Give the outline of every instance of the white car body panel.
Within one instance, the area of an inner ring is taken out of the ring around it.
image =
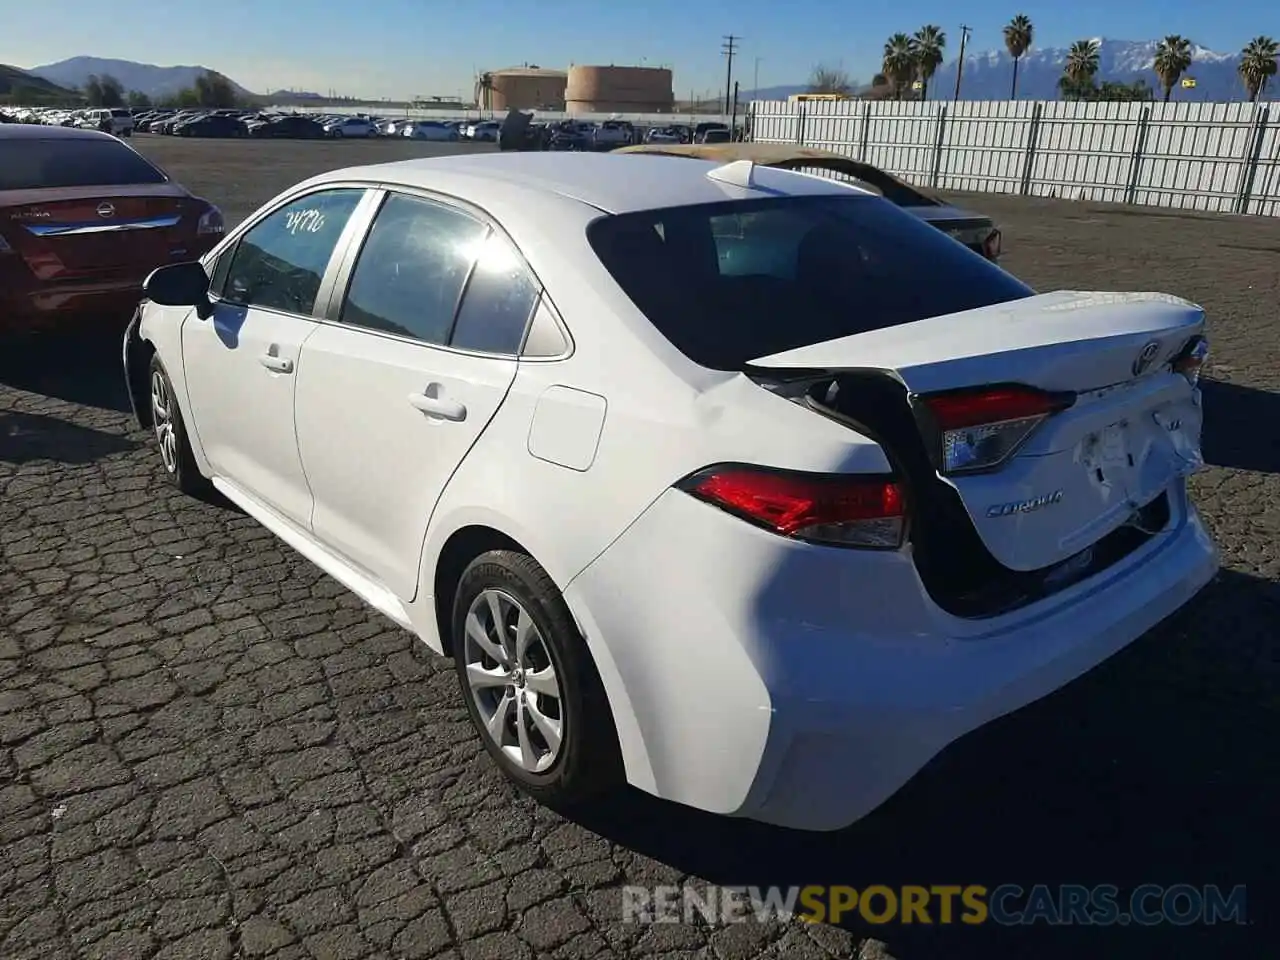
[[[516,372],[516,359],[470,355],[326,323],[307,342],[304,361],[297,374],[297,444],[313,498],[310,526],[315,536],[405,601],[413,600],[418,590],[419,559],[427,525],[439,496],[504,399]],[[453,421],[411,405],[415,394],[461,405],[463,419]],[[370,469],[375,464],[387,464],[387,469]]]
[[[200,442],[213,474],[232,479],[291,521],[305,525],[310,517],[311,495],[298,451],[294,421],[294,391],[303,342],[319,328],[316,321],[266,310],[220,304],[206,321],[193,316],[182,327],[182,355],[188,401],[197,414]],[[291,369],[280,373],[263,364],[275,361]]]
[[[501,226],[525,256],[570,337],[561,356],[514,359],[463,354],[317,320],[294,328],[246,323],[253,348],[243,370],[215,364],[216,326],[188,309],[144,304],[138,331],[159,353],[184,404],[197,464],[230,499],[368,603],[442,653],[438,614],[453,598],[435,596],[436,563],[457,533],[478,526],[494,529],[527,549],[560,588],[584,638],[610,702],[627,780],[640,789],[703,809],[809,829],[841,828],[875,808],[948,743],[983,723],[1043,696],[1094,666],[1188,601],[1217,569],[1217,553],[1187,496],[1183,466],[1169,452],[1197,447],[1199,394],[1184,377],[1161,371],[1087,392],[1057,425],[1036,434],[1005,471],[953,480],[966,503],[1008,498],[1070,468],[1044,465],[1074,455],[1082,439],[1128,413],[1174,404],[1188,418],[1178,437],[1140,434],[1149,451],[1123,485],[1129,499],[1164,490],[1171,506],[1168,526],[1120,562],[1051,596],[996,616],[970,620],[943,611],[922,583],[909,544],[897,550],[838,549],[776,536],[672,488],[676,481],[711,464],[733,462],[812,472],[887,474],[891,461],[878,443],[847,425],[762,388],[745,373],[708,370],[685,357],[641,314],[593,253],[585,228],[603,213],[758,197],[758,190],[705,177],[714,163],[667,164],[662,157],[537,153],[438,158],[335,171],[298,185],[262,209],[321,184],[368,183],[423,189],[472,202]],[[1169,345],[1204,326],[1197,307],[1166,298],[1059,294],[838,340],[760,359],[761,368],[887,369],[916,389],[939,389],[987,379],[1106,379],[1147,336]],[[1083,511],[1046,529],[1047,512],[1007,520],[1007,530],[974,521],[989,549],[1012,569],[1027,569],[1081,537]],[[757,167],[756,188],[795,194],[849,196],[848,184]],[[464,419],[431,420],[408,400],[434,382],[467,407]],[[297,424],[294,450],[308,489],[300,511],[281,440],[288,432],[263,407],[291,407]],[[291,395],[254,359],[273,345],[297,360]],[[257,215],[205,259],[209,265]],[[1095,491],[1094,520],[1110,524]]]
[[[1196,393],[1185,378],[1168,371],[1167,365],[1204,326],[1204,310],[1184,300],[1161,294],[1113,294],[1057,292],[860,334],[759,359],[752,364],[767,369],[882,369],[892,372],[918,394],[1013,381],[1051,391],[1078,391],[1082,394],[1072,408],[1049,419],[1001,471],[952,478],[986,546],[1000,562],[1015,570],[1036,570],[1065,559],[1123,524],[1134,510],[1159,493],[1174,476],[1187,476],[1203,464],[1187,452],[1198,444],[1203,419]],[[1045,509],[990,516],[989,510],[1047,495],[1060,495],[1060,501]],[[1144,378],[1134,381],[1134,361],[1147,345],[1157,345]]]

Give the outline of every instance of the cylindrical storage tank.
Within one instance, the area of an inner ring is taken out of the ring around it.
[[[605,66],[572,66],[569,71],[566,92],[566,110],[575,113],[651,113],[672,111],[674,104],[673,81],[672,70],[664,68]]]
[[[524,110],[536,110],[540,109],[563,110],[566,95],[567,77],[566,72],[533,67],[520,67],[494,71],[488,74],[491,85],[486,103],[485,91],[480,83],[476,92],[478,106],[500,112],[511,109]]]

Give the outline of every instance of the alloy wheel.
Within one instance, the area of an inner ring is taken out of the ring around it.
[[[485,732],[512,762],[529,773],[542,773],[550,768],[559,756],[564,736],[564,715],[557,675],[543,636],[527,610],[512,595],[496,589],[485,589],[473,600],[465,619],[463,655],[469,689]]]
[[[176,473],[178,465],[178,445],[171,399],[167,383],[163,375],[159,370],[154,370],[151,379],[151,405],[153,426],[166,471],[171,474]]]

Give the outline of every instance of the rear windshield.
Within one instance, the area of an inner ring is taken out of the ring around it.
[[[118,140],[81,138],[21,139],[0,140],[0,191],[92,186],[165,183],[166,175]]]
[[[880,198],[813,196],[729,202],[631,213],[601,218],[588,227],[588,239],[597,255],[627,295],[665,337],[694,362],[713,369],[736,370],[757,358],[846,336],[1034,295],[1033,289],[938,230]]]

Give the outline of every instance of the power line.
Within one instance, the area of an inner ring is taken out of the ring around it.
[[[738,49],[738,45],[742,37],[734,35],[724,35],[721,54],[727,57],[727,72],[723,115],[729,115],[732,93],[732,73],[734,56]]]

